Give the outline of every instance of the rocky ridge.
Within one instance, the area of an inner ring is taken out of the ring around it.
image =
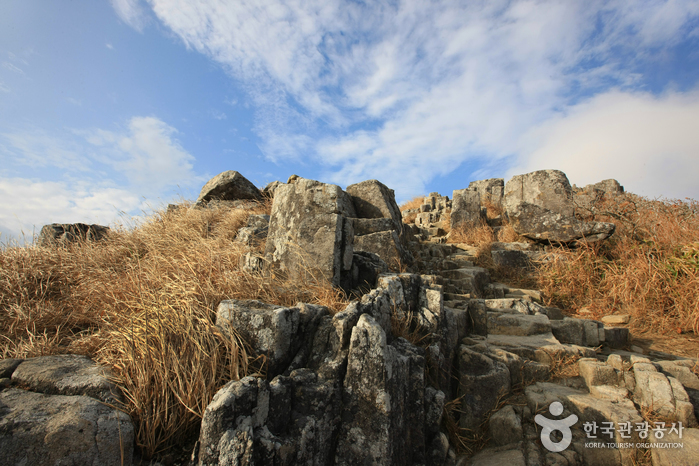
[[[527,243],[495,243],[490,253],[495,263],[527,270],[546,245],[603,240],[614,232],[614,225],[584,222],[575,214],[608,193],[621,196],[624,190],[613,179],[579,190],[571,186],[563,173],[550,170],[515,177],[506,184],[501,179],[483,180],[453,193],[452,199],[432,192],[416,213],[415,224],[403,224],[392,190],[374,179],[346,188],[297,177],[264,190],[274,197],[271,216],[252,216],[235,241],[266,241],[264,256],[247,256],[243,265],[257,270],[274,269],[293,274],[313,270],[359,298],[334,315],[325,307],[301,303],[289,308],[250,300],[225,300],[217,307],[216,324],[224,331],[233,327],[268,361],[266,378],[246,377],[223,386],[206,409],[192,465],[250,464],[451,464],[578,465],[637,464],[643,451],[623,444],[682,443],[684,448],[650,448],[651,464],[695,464],[699,447],[699,380],[693,371],[698,361],[658,353],[642,354],[627,350],[628,329],[622,325],[565,317],[560,309],[544,306],[539,292],[492,281],[488,270],[474,265],[476,249],[465,244],[445,244],[447,213],[451,230],[485,221],[498,229],[500,220],[485,218],[487,204],[501,207],[517,232],[532,241]],[[126,415],[113,408],[121,397],[105,371],[86,358],[68,355],[1,361],[0,455],[7,464],[130,464],[133,456],[133,426]],[[233,208],[259,196],[236,171],[207,182],[196,208],[205,208],[208,203],[228,203]],[[560,422],[574,418],[566,448],[549,448],[551,440],[560,446],[560,437],[545,435],[541,418]],[[461,451],[454,433],[484,433],[489,439],[484,448],[472,456]],[[667,423],[644,425],[651,409]],[[568,377],[559,374],[562,362],[567,362]],[[590,446],[615,443],[616,448]]]

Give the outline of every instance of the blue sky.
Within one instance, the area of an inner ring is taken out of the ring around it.
[[[295,174],[343,186],[375,177],[395,190],[399,201],[434,191],[447,195],[474,180],[552,168],[564,170],[572,183],[582,185],[616,177],[629,191],[653,197],[699,198],[699,1],[402,1],[148,0],[74,1],[4,0],[0,5],[0,229],[3,239],[32,234],[49,222],[110,224],[180,198],[194,199],[207,179],[225,170],[237,170],[260,187]]]

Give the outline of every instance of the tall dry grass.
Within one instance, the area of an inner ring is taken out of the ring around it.
[[[208,209],[180,209],[172,213],[158,212],[137,228],[115,230],[103,241],[72,244],[62,247],[6,247],[0,250],[0,352],[3,357],[27,357],[63,353],[85,354],[111,367],[127,401],[124,410],[130,414],[136,425],[137,441],[143,455],[149,457],[179,445],[196,434],[204,410],[217,390],[228,381],[261,370],[261,363],[238,335],[226,336],[214,325],[216,305],[223,299],[257,299],[281,305],[292,305],[300,301],[328,305],[336,311],[346,305],[346,299],[325,281],[311,278],[304,280],[244,272],[239,266],[240,257],[256,248],[232,241],[251,213],[267,213],[269,205],[261,205],[252,210]]]
[[[539,283],[550,303],[566,308],[578,309],[584,307],[592,310],[599,316],[618,312],[631,314],[634,318],[631,324],[638,330],[670,331],[699,333],[699,203],[693,200],[652,200],[630,194],[604,200],[585,213],[586,220],[614,222],[617,227],[615,234],[608,240],[600,244],[580,244],[578,248],[558,251],[540,265]]]
[[[402,212],[406,210],[419,209],[421,205],[423,205],[425,200],[425,196],[416,196],[410,200],[403,203],[399,206],[399,210]],[[418,214],[414,212],[409,214],[403,218],[403,222],[408,224],[414,222]]]

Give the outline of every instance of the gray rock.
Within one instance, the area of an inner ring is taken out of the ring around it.
[[[551,321],[551,326],[553,334],[560,342],[582,346],[590,346],[594,347],[599,345],[599,339],[598,324],[594,321],[582,319],[568,318],[567,317],[562,320],[555,320]]]
[[[389,188],[379,181],[374,179],[365,181],[347,186],[346,191],[351,197],[358,217],[370,219],[373,218],[392,218],[396,230],[400,233],[402,226],[402,216],[395,200],[395,194],[393,190]]]
[[[450,220],[452,230],[472,228],[479,225],[482,218],[481,205],[481,200],[478,191],[470,189],[453,190],[451,219]]]
[[[465,346],[459,348],[458,363],[460,377],[459,396],[463,396],[461,408],[462,413],[459,423],[462,428],[475,429],[480,425],[487,413],[497,406],[498,400],[510,392],[511,377],[507,366]]]
[[[528,254],[522,251],[512,250],[505,250],[493,249],[491,252],[491,256],[493,261],[496,266],[508,268],[519,268],[524,269],[531,268],[533,264]]]
[[[651,449],[651,457],[653,465],[689,466],[695,466],[699,457],[699,429],[691,428],[683,430],[681,438],[678,434],[667,431],[662,439],[653,439],[653,442],[672,444],[682,444],[682,448],[677,447],[673,448],[655,448]]]
[[[413,259],[409,252],[404,248],[396,231],[391,230],[373,233],[354,237],[354,251],[359,251],[372,253],[377,255],[388,265],[389,270],[396,271],[401,270],[402,266],[411,264]]]
[[[617,349],[625,347],[628,343],[629,339],[629,329],[625,327],[608,327],[604,327],[605,342],[609,347]]]
[[[525,336],[541,334],[547,334],[551,332],[551,325],[547,316],[543,315],[528,315],[505,313],[489,312],[487,317],[488,323],[488,335],[506,335]]]
[[[232,326],[250,344],[257,353],[265,355],[267,359],[269,380],[288,370],[294,358],[299,357],[298,366],[303,367],[307,359],[314,332],[323,316],[328,314],[327,308],[303,303],[291,308],[263,303],[255,300],[225,300],[220,303],[217,310],[216,323],[226,333]]]
[[[272,199],[274,198],[274,194],[277,188],[280,186],[286,184],[279,181],[275,181],[268,183],[263,190],[263,195],[267,197]]]
[[[23,361],[23,359],[17,359],[12,358],[0,360],[0,378],[7,378],[11,377],[14,371]]]
[[[221,173],[208,181],[203,187],[194,205],[203,206],[214,200],[223,201],[248,200],[262,200],[263,197],[259,189],[242,175],[236,171],[229,170]]]
[[[109,227],[94,224],[90,225],[81,223],[69,224],[55,224],[44,225],[41,230],[38,239],[39,246],[47,247],[59,245],[63,245],[80,241],[97,241],[106,237],[110,231]]]
[[[375,233],[395,230],[395,224],[393,218],[355,218],[350,221],[352,221],[355,237]]]
[[[109,371],[85,356],[79,355],[66,354],[62,355],[45,356],[25,359],[17,366],[12,375],[12,381],[33,391],[53,395],[82,395],[89,396],[107,403],[115,403],[122,399],[120,391],[116,385],[109,380]]]
[[[510,222],[517,233],[537,241],[565,243],[582,239],[588,242],[600,241],[610,236],[614,232],[615,224],[595,222],[580,222],[575,217],[572,189],[565,174],[557,170],[543,170],[515,176],[505,184],[504,204]]]
[[[98,466],[131,464],[134,445],[134,427],[128,415],[87,396],[48,395],[10,388],[0,392],[0,457],[5,465],[47,465],[62,464]]]
[[[474,466],[500,466],[504,465],[511,466],[526,466],[524,454],[521,447],[518,447],[510,449],[486,448],[474,455],[471,459],[468,464]]]
[[[523,436],[522,424],[520,417],[511,405],[508,405],[493,414],[489,421],[489,428],[491,438],[496,445],[505,445],[523,441]]]
[[[606,385],[617,385],[619,382],[619,376],[616,370],[611,366],[592,358],[581,358],[578,362],[580,376],[583,377],[587,386],[590,391],[593,386]]]
[[[490,179],[474,181],[470,182],[468,188],[478,192],[481,200],[481,204],[488,202],[498,207],[502,204],[504,189],[504,179],[500,178],[492,178]]]
[[[339,186],[299,178],[293,183],[278,187],[274,198],[265,252],[266,261],[270,266],[298,276],[311,274],[325,278],[335,286],[350,288],[354,235],[351,221],[348,219],[356,216],[351,199]]]

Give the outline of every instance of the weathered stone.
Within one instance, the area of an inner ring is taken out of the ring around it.
[[[552,332],[561,343],[567,343],[582,346],[599,346],[599,341],[598,324],[594,321],[584,319],[564,318],[563,320],[551,321]]]
[[[264,259],[254,254],[255,253],[248,252],[241,256],[239,260],[239,266],[242,271],[249,273],[259,273],[263,271],[264,265]]]
[[[398,271],[402,268],[403,264],[407,265],[412,263],[412,256],[403,246],[396,231],[385,231],[358,236],[354,236],[354,251],[360,251],[373,253],[379,256],[388,266],[390,270]]]
[[[377,282],[379,275],[388,272],[388,266],[384,260],[378,255],[374,253],[363,251],[355,251],[353,255],[352,276],[352,288],[367,291],[372,288],[376,287]]]
[[[267,197],[272,199],[274,198],[274,194],[277,188],[280,186],[286,184],[279,181],[275,181],[268,183],[263,190],[263,195]]]
[[[523,435],[522,425],[520,417],[511,405],[508,405],[496,412],[490,417],[489,423],[490,437],[496,445],[505,445],[522,441]]]
[[[240,228],[236,236],[236,241],[249,245],[257,245],[267,237],[269,223],[270,217],[267,215],[251,215],[248,219],[246,227]]]
[[[23,359],[18,359],[10,358],[6,359],[0,360],[0,378],[7,378],[11,377],[16,368],[23,362]]]
[[[580,376],[584,378],[586,384],[589,390],[592,386],[606,385],[617,385],[619,381],[619,376],[614,368],[593,358],[581,358],[578,362]]]
[[[604,327],[605,342],[609,347],[614,348],[622,348],[627,345],[629,338],[629,329],[625,327],[608,327]]]
[[[69,224],[55,224],[44,225],[41,230],[38,239],[38,245],[48,247],[58,245],[63,245],[80,241],[97,241],[106,237],[110,231],[109,227],[94,224],[90,225],[81,223]]]
[[[335,286],[350,287],[353,252],[353,233],[352,224],[349,218],[356,216],[350,197],[337,186],[300,178],[293,183],[278,187],[274,198],[265,252],[266,261],[274,268],[278,268],[294,275],[319,275],[330,281]]]
[[[355,237],[375,233],[395,230],[395,224],[392,218],[354,218],[351,219],[355,235]]]
[[[673,391],[669,381],[662,373],[636,369],[637,363],[634,368],[634,372],[636,384],[634,394],[634,398],[639,405],[645,408],[649,408],[661,415],[669,417],[675,415],[675,405]]]
[[[509,448],[504,447],[496,448],[486,448],[475,454],[467,464],[473,466],[500,466],[504,465],[511,466],[526,466],[524,454],[521,447]]]
[[[488,334],[499,335],[511,335],[526,336],[540,334],[547,334],[551,332],[551,325],[549,319],[544,315],[526,315],[506,313],[489,312],[487,317],[488,321]]]
[[[259,189],[238,172],[229,170],[221,173],[208,181],[203,187],[195,204],[199,206],[203,206],[214,200],[224,201],[245,200],[262,200],[263,197]]]
[[[54,395],[82,395],[89,396],[108,403],[114,403],[121,399],[120,391],[116,385],[109,380],[109,373],[107,369],[99,365],[87,357],[80,355],[67,354],[61,355],[45,356],[25,359],[17,366],[12,375],[12,381],[34,391]]]
[[[580,222],[575,217],[572,189],[565,174],[557,170],[542,170],[522,175],[518,175],[509,180],[505,186],[504,203],[508,217],[515,231],[519,234],[538,241],[565,243],[582,239],[588,242],[592,242],[605,239],[613,233],[615,228],[614,224],[597,222]]]
[[[453,190],[451,219],[450,219],[452,232],[459,229],[468,229],[479,225],[482,217],[480,196],[478,191],[469,189]]]
[[[501,362],[494,360],[465,346],[459,348],[458,363],[460,377],[459,382],[459,396],[463,396],[461,407],[462,414],[459,423],[462,428],[471,429],[477,428],[483,420],[484,416],[497,405],[499,399],[509,393],[511,378],[507,366]]]
[[[502,203],[504,190],[504,179],[500,178],[493,178],[489,179],[474,181],[470,182],[468,188],[478,192],[480,196],[481,204],[489,203],[495,206],[500,207]]]
[[[217,310],[216,324],[227,333],[232,326],[250,344],[257,353],[265,355],[267,359],[269,380],[289,369],[290,364],[302,349],[307,352],[301,355],[307,357],[315,330],[321,318],[329,313],[325,307],[306,304],[300,304],[291,308],[263,303],[255,300],[225,300],[220,303]],[[302,368],[306,361],[298,361]]]
[[[609,315],[601,317],[601,321],[606,324],[615,325],[620,325],[627,324],[630,320],[630,316],[626,314],[622,315]]]
[[[651,454],[652,464],[655,466],[667,465],[678,466],[695,466],[699,457],[699,429],[693,428],[684,429],[681,436],[674,432],[667,431],[664,435],[662,439],[653,438],[652,442],[671,444],[678,444],[676,445],[668,445],[668,448],[651,448]],[[678,447],[681,443],[682,447]]]
[[[131,465],[134,443],[134,427],[128,415],[87,396],[48,395],[10,388],[0,392],[0,457],[5,465],[52,465],[56,464],[85,465]]]
[[[625,388],[609,385],[591,385],[589,387],[591,395],[595,397],[600,398],[606,399],[615,402],[619,402],[629,398],[629,391]]]
[[[532,261],[524,251],[491,249],[491,255],[493,262],[496,266],[507,268],[520,268],[524,269],[532,267]]]
[[[670,375],[674,377],[686,388],[697,390],[699,390],[699,379],[691,368],[695,363],[688,361],[685,362],[681,361],[658,361],[656,364],[665,375]]]
[[[395,200],[395,192],[377,180],[367,180],[360,183],[347,186],[346,191],[351,197],[358,217],[368,219],[389,218],[393,220],[394,225],[394,229],[401,237],[403,225],[400,210]]]

